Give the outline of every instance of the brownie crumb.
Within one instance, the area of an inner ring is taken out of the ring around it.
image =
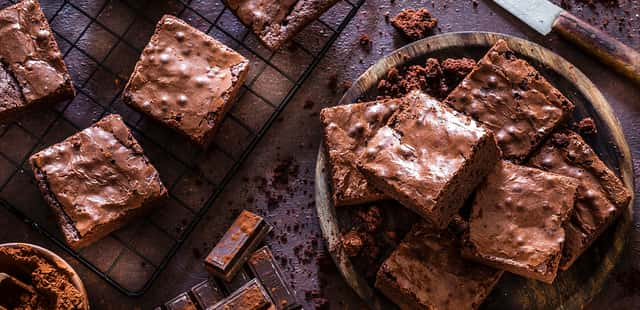
[[[586,117],[579,121],[577,125],[580,132],[587,135],[595,135],[597,132],[597,127],[595,121],[590,117]]]
[[[418,9],[405,9],[403,10],[391,20],[392,25],[405,36],[410,39],[415,41],[424,38],[433,33],[433,30],[436,28],[438,20],[434,17],[431,14],[426,8],[422,8]]]
[[[381,80],[377,87],[381,98],[397,98],[402,97],[413,90],[420,90],[438,99],[444,99],[473,68],[476,63],[473,59],[463,58],[451,58],[445,59],[441,64],[436,58],[428,58],[424,66],[416,65],[405,67],[400,70],[396,68],[391,68],[387,73],[386,78]]]
[[[346,254],[348,257],[352,257],[357,256],[360,252],[363,246],[363,242],[360,235],[356,230],[352,230],[342,236],[341,241]]]
[[[372,41],[369,36],[368,34],[364,33],[360,35],[359,40],[359,45],[363,48],[369,50],[371,47]]]

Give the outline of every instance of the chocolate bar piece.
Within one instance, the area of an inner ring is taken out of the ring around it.
[[[164,308],[168,310],[197,310],[196,306],[187,293],[186,292],[179,295],[166,303],[165,302]]]
[[[230,281],[222,281],[222,283],[226,290],[230,293],[235,291],[246,284],[247,283],[253,278],[246,269],[243,268],[242,267]]]
[[[282,272],[278,266],[272,253],[268,247],[264,246],[252,254],[248,261],[248,264],[256,277],[262,284],[270,295],[276,309],[292,309],[298,307],[294,293],[286,283],[282,274]]]
[[[211,310],[257,310],[272,309],[273,305],[270,298],[261,284],[255,279],[254,279],[234,292],[229,296],[212,307],[208,308]]]
[[[235,275],[246,261],[250,255],[263,240],[272,228],[263,218],[251,212],[244,210],[238,217],[222,238],[205,259],[205,268],[210,272],[228,282],[232,280]]]
[[[213,278],[209,278],[191,288],[190,293],[192,299],[196,302],[200,309],[206,309],[211,306],[212,306],[224,298],[223,292],[219,286],[218,286]]]
[[[16,309],[21,306],[30,305],[35,305],[36,303],[35,299],[37,298],[35,290],[30,286],[15,278],[5,273],[0,273],[0,309],[6,308],[7,309]]]

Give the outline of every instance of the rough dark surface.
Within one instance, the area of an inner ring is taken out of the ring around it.
[[[265,216],[274,227],[274,234],[266,239],[281,265],[286,278],[295,289],[298,299],[307,310],[321,305],[327,309],[360,309],[365,307],[341,278],[328,255],[321,237],[313,197],[314,167],[322,132],[317,113],[321,108],[336,104],[342,95],[342,82],[354,80],[381,57],[408,43],[384,18],[384,11],[394,17],[402,8],[426,7],[438,18],[441,32],[478,30],[501,32],[526,38],[549,48],[567,59],[592,79],[610,103],[620,120],[634,157],[636,176],[640,174],[640,107],[634,98],[640,97],[640,88],[576,49],[557,35],[542,37],[488,0],[481,0],[476,7],[472,1],[450,1],[368,0],[297,95],[281,115],[282,120],[273,126],[212,208],[171,261],[147,294],[139,298],[125,297],[59,248],[4,209],[0,207],[0,227],[12,227],[0,230],[0,242],[20,240],[39,244],[51,249],[69,261],[82,277],[90,296],[92,309],[151,309],[202,281],[206,275],[201,263],[202,255],[208,252],[244,207]],[[632,309],[640,307],[640,253],[634,253],[630,248],[640,249],[640,233],[635,231],[629,235],[630,246],[603,292],[586,309]],[[571,12],[599,27],[636,49],[640,49],[640,4],[629,0],[619,1],[620,8],[597,5],[593,8],[577,0],[566,0],[572,5]],[[288,184],[273,186],[275,168],[292,157],[291,165],[287,166]],[[361,33],[368,33],[372,41],[371,51],[365,51],[358,46]],[[48,16],[59,8],[62,0],[41,1]],[[130,21],[126,14],[113,14],[108,22],[123,24]],[[77,19],[67,25],[70,29],[81,29]],[[303,108],[308,99],[316,102],[310,110]],[[5,170],[0,169],[0,182],[6,181]],[[100,7],[103,1],[93,1],[91,5]],[[640,222],[640,212],[636,212],[636,223]],[[91,3],[87,1],[71,1],[75,3]],[[290,57],[293,67],[295,57]],[[0,126],[0,134],[6,130]],[[7,1],[0,0],[3,7]]]

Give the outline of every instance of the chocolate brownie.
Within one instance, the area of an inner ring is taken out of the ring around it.
[[[570,116],[574,106],[570,101],[555,88],[533,67],[524,60],[516,57],[514,52],[510,50],[505,41],[499,40],[477,64],[473,70],[444,101],[454,108],[469,115],[483,123],[496,132],[496,137],[503,154],[504,158],[521,162],[533,151],[556,126]]]
[[[0,10],[0,83],[0,120],[6,120],[16,113],[40,103],[54,103],[71,98],[76,94],[56,41],[38,1],[26,0]]]
[[[414,92],[403,98],[397,112],[391,118],[388,125],[383,127],[368,141],[366,149],[359,158],[358,167],[371,183],[383,192],[417,213],[436,227],[444,228],[462,205],[465,199],[490,171],[500,155],[493,133],[469,117],[457,112],[438,101],[420,92]]]
[[[610,169],[605,165],[591,148],[577,133],[568,130],[554,134],[529,161],[529,165],[548,171],[575,178],[579,181],[573,213],[565,225],[566,239],[560,264],[562,270],[568,269],[573,263],[591,244],[629,203],[631,196],[629,191]]]
[[[244,25],[251,29],[262,43],[268,48],[274,51],[278,49],[285,43],[290,40],[308,24],[315,20],[339,0],[229,0],[225,0],[225,3]]]
[[[452,234],[447,231],[436,231],[427,227],[422,221],[415,224],[405,238],[379,269],[376,280],[375,287],[402,309],[477,309],[500,278],[503,271],[472,262],[463,260],[460,254],[460,241]]]
[[[385,125],[389,118],[398,107],[400,100],[385,100],[337,106],[323,109],[320,113],[320,117],[324,130],[323,140],[325,151],[328,155],[328,160],[331,174],[332,198],[334,206],[340,206],[360,204],[380,200],[386,198],[383,194],[372,186],[368,182],[355,166],[356,159],[364,152],[367,140],[381,127]]]
[[[207,146],[244,81],[250,64],[246,58],[214,39],[177,18],[166,14],[158,23],[154,33],[144,50],[124,91],[124,101],[136,109],[167,126],[176,130],[203,147]]]
[[[86,246],[123,226],[132,218],[143,213],[152,207],[154,202],[166,196],[167,192],[159,177],[158,173],[144,154],[142,149],[119,115],[109,115],[82,131],[31,156],[30,161],[38,185],[46,201],[55,213],[64,236],[68,244],[76,249]]]
[[[578,183],[576,179],[544,171],[539,169],[516,165],[506,161],[500,161],[476,191],[469,222],[469,231],[462,252],[464,256],[493,267],[501,269],[526,277],[550,283],[555,279],[565,238],[563,225],[573,208],[575,194]]]
[[[391,24],[406,37],[415,41],[424,38],[433,33],[433,31],[437,26],[438,19],[432,16],[428,9],[424,8],[420,8],[418,9],[404,9],[397,15],[391,19]]]

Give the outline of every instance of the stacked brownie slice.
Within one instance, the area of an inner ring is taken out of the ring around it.
[[[559,174],[575,178],[578,182],[574,210],[569,220],[565,225],[566,235],[562,258],[560,262],[560,269],[567,270],[575,261],[613,221],[631,201],[631,194],[617,176],[602,161],[580,135],[570,130],[564,130],[553,135],[533,156],[527,163],[531,166]]]
[[[481,122],[494,131],[499,145],[505,158],[517,162],[521,162],[560,124],[569,117],[575,106],[554,87],[533,67],[524,60],[516,57],[514,52],[507,45],[505,41],[499,40],[477,64],[473,71],[455,88],[445,100],[447,104]]]
[[[41,103],[50,104],[72,98],[75,94],[71,79],[63,60],[62,56],[46,18],[37,1],[27,0],[0,10],[0,121],[7,120],[16,114]]]

